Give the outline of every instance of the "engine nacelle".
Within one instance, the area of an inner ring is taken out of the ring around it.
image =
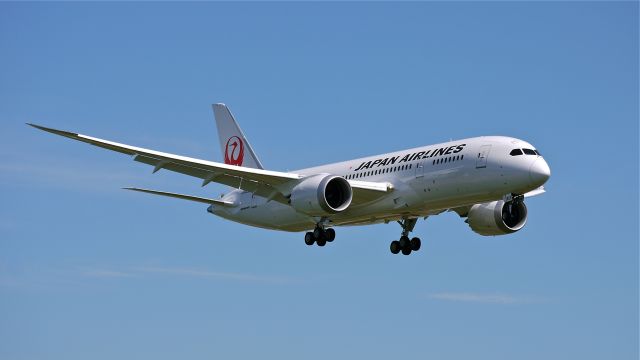
[[[292,189],[290,200],[291,206],[298,211],[308,215],[317,216],[322,216],[337,213],[343,211],[348,208],[352,200],[352,189],[348,181],[339,176],[324,174],[319,174],[306,179]]]
[[[526,223],[527,217],[527,209],[525,205],[522,201],[514,202],[505,202],[501,200],[487,203],[473,205],[468,214],[467,222],[473,231],[481,235],[488,236],[501,235],[513,233],[523,228]]]

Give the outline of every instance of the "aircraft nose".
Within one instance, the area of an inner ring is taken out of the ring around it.
[[[550,176],[550,169],[547,163],[542,157],[538,157],[533,163],[530,168],[529,173],[530,180],[532,184],[536,186],[540,186],[544,184],[548,180]]]

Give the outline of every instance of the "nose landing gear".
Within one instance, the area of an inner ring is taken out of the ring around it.
[[[412,251],[418,251],[421,247],[421,242],[420,238],[416,237],[409,239],[409,234],[414,228],[417,221],[417,217],[412,219],[404,219],[398,222],[401,226],[403,230],[400,239],[392,241],[390,245],[390,250],[393,254],[397,254],[401,251],[403,255],[410,255]]]
[[[305,235],[305,244],[310,246],[316,243],[319,247],[325,246],[327,242],[332,242],[335,238],[335,231],[333,228],[329,228],[325,229],[319,226],[318,226],[311,232],[307,232]]]

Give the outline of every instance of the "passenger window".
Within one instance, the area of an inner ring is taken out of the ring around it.
[[[510,153],[511,156],[515,156],[522,155],[523,153],[521,149],[513,149]]]
[[[529,155],[537,155],[535,151],[531,149],[523,149],[524,154]]]

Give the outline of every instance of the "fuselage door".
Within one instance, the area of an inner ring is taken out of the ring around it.
[[[416,166],[415,175],[416,179],[421,179],[424,177],[425,165],[424,167],[425,162],[421,160],[417,164],[416,162]]]
[[[491,147],[491,145],[482,145],[478,153],[476,164],[476,168],[486,168],[487,164],[488,155],[489,155]]]

